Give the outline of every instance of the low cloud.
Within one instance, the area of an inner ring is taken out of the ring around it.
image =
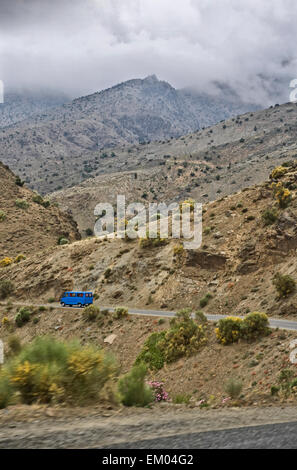
[[[297,76],[296,33],[297,2],[289,0],[200,0],[44,0],[2,0],[0,6],[0,77],[8,88],[22,87],[59,89],[73,96],[94,92],[130,78],[144,77],[153,73],[178,88],[193,87],[200,91],[212,91],[214,82],[222,82],[234,87],[242,98],[266,105],[277,100],[289,101],[289,80]]]

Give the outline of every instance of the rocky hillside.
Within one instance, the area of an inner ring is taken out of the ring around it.
[[[212,96],[187,90],[178,91],[166,82],[158,80],[154,75],[143,79],[131,80],[94,94],[76,99],[72,102],[27,119],[0,132],[0,159],[10,166],[13,170],[24,175],[33,188],[46,192],[57,189],[57,187],[79,182],[91,173],[94,167],[99,169],[103,160],[111,155],[113,159],[111,166],[114,170],[118,165],[117,151],[113,151],[114,147],[152,141],[158,141],[183,135],[238,113],[253,109],[254,105],[242,103],[239,98],[231,100],[229,95],[226,99],[221,89],[219,96]],[[138,159],[135,154],[130,154],[131,163]],[[123,153],[130,149],[126,148]]]
[[[71,217],[61,212],[59,209],[25,187],[7,167],[0,163],[0,261],[5,257],[13,258],[20,254],[29,255],[34,255],[39,252],[57,244],[60,237],[64,237],[71,241],[80,239],[76,224]]]
[[[273,280],[277,272],[297,280],[296,250],[297,246],[297,201],[296,196],[297,166],[293,163],[283,168],[275,181],[279,186],[273,190],[271,180],[205,205],[203,219],[203,243],[199,250],[183,250],[176,239],[157,246],[142,246],[137,241],[88,239],[60,247],[54,247],[17,265],[9,266],[0,270],[0,279],[9,278],[17,287],[18,297],[32,301],[44,300],[52,296],[59,296],[64,288],[91,289],[95,292],[101,305],[122,304],[141,307],[175,309],[182,307],[202,308],[211,313],[242,314],[256,310],[264,311],[269,314],[297,316],[297,296],[295,292],[279,301]],[[287,208],[280,207],[283,194],[287,204]]]
[[[95,221],[93,211],[96,204],[100,202],[114,202],[117,194],[125,194],[128,201],[139,201],[144,203],[160,201],[170,202],[182,200],[191,197],[200,202],[205,203],[236,192],[247,186],[260,183],[267,178],[273,167],[284,161],[296,158],[297,153],[296,134],[297,105],[291,103],[260,111],[246,114],[192,134],[180,138],[143,145],[131,146],[114,150],[114,157],[110,152],[98,155],[92,161],[93,155],[85,155],[85,168],[93,175],[77,186],[55,192],[51,197],[64,209],[69,211],[77,221],[82,233],[88,227],[93,228]],[[45,184],[48,188],[63,182],[63,172],[50,184],[50,179],[42,180],[43,175],[40,170],[36,186]],[[62,168],[67,168],[68,182],[77,181],[77,175],[65,160]],[[84,178],[83,169],[80,178]]]
[[[37,91],[20,90],[22,91],[13,91],[5,92],[4,99],[4,103],[0,103],[0,128],[8,127],[31,117],[35,114],[45,114],[54,107],[59,106],[69,101],[68,97],[62,93],[48,91],[48,90],[36,92]]]

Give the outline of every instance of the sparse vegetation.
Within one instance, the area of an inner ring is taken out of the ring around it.
[[[28,209],[29,205],[29,204],[26,200],[22,199],[16,199],[15,202],[16,207],[17,207],[24,210]]]
[[[32,197],[32,201],[46,208],[50,206],[50,201],[46,200],[45,200],[38,194],[34,194]]]
[[[273,224],[277,221],[278,217],[278,213],[276,209],[266,209],[261,215],[264,226],[272,225]]]
[[[203,308],[208,305],[209,302],[212,298],[213,297],[212,294],[208,293],[207,293],[204,297],[200,299],[199,304],[201,308]]]
[[[61,236],[58,240],[58,245],[64,245],[69,244],[69,240],[66,238],[62,236],[62,238]]]
[[[225,385],[225,390],[228,395],[229,396],[233,399],[235,399],[239,397],[242,391],[243,386],[242,381],[238,379],[230,378]]]
[[[172,401],[175,404],[189,404],[191,397],[191,395],[189,394],[180,393],[173,396]]]
[[[15,322],[18,327],[22,327],[25,323],[29,322],[30,318],[32,314],[32,309],[28,307],[21,307],[15,317]]]
[[[14,261],[15,263],[19,263],[24,260],[26,260],[26,256],[22,254],[18,254],[15,258]]]
[[[128,314],[128,309],[125,307],[116,307],[114,313],[114,318],[119,319],[127,318]]]
[[[3,222],[6,218],[6,213],[2,210],[0,210],[0,222]]]
[[[275,287],[278,293],[279,298],[282,298],[287,297],[291,294],[296,290],[296,283],[294,279],[289,275],[282,275],[278,273],[274,276],[273,280],[273,284]]]
[[[122,403],[126,406],[138,406],[143,407],[148,405],[154,401],[154,395],[152,390],[145,382],[145,377],[147,372],[147,368],[144,364],[140,364],[134,366],[131,371],[122,377],[119,381],[118,387],[121,398]]]
[[[7,280],[0,280],[0,298],[1,300],[6,298],[11,295],[14,291],[14,285],[11,281],[6,279]]]
[[[100,312],[100,308],[94,305],[90,305],[86,307],[85,307],[82,312],[82,315],[85,320],[91,322],[96,320],[99,316]]]

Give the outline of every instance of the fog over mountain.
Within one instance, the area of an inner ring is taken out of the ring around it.
[[[32,90],[40,87],[52,90],[58,90],[74,97],[80,96],[100,90],[135,77],[142,78],[154,73],[162,80],[166,80],[178,89],[190,87],[200,92],[217,93],[213,83],[228,85],[244,100],[265,106],[279,102],[289,101],[289,81],[297,76],[296,57],[296,31],[297,3],[293,0],[222,0],[214,2],[205,0],[69,0],[0,0],[0,76],[7,90],[23,87]]]

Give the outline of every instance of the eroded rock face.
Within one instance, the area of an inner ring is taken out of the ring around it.
[[[255,255],[255,243],[250,242],[248,243],[247,243],[242,247],[238,253],[238,257],[244,261],[248,260],[250,257]]]
[[[204,269],[211,270],[224,269],[226,264],[227,260],[226,256],[222,254],[210,253],[207,251],[202,251],[188,250],[186,259],[185,264],[187,266],[198,266]]]
[[[249,274],[249,273],[257,271],[257,270],[259,267],[257,262],[252,260],[250,261],[245,261],[241,263],[237,266],[236,272],[239,274]]]

